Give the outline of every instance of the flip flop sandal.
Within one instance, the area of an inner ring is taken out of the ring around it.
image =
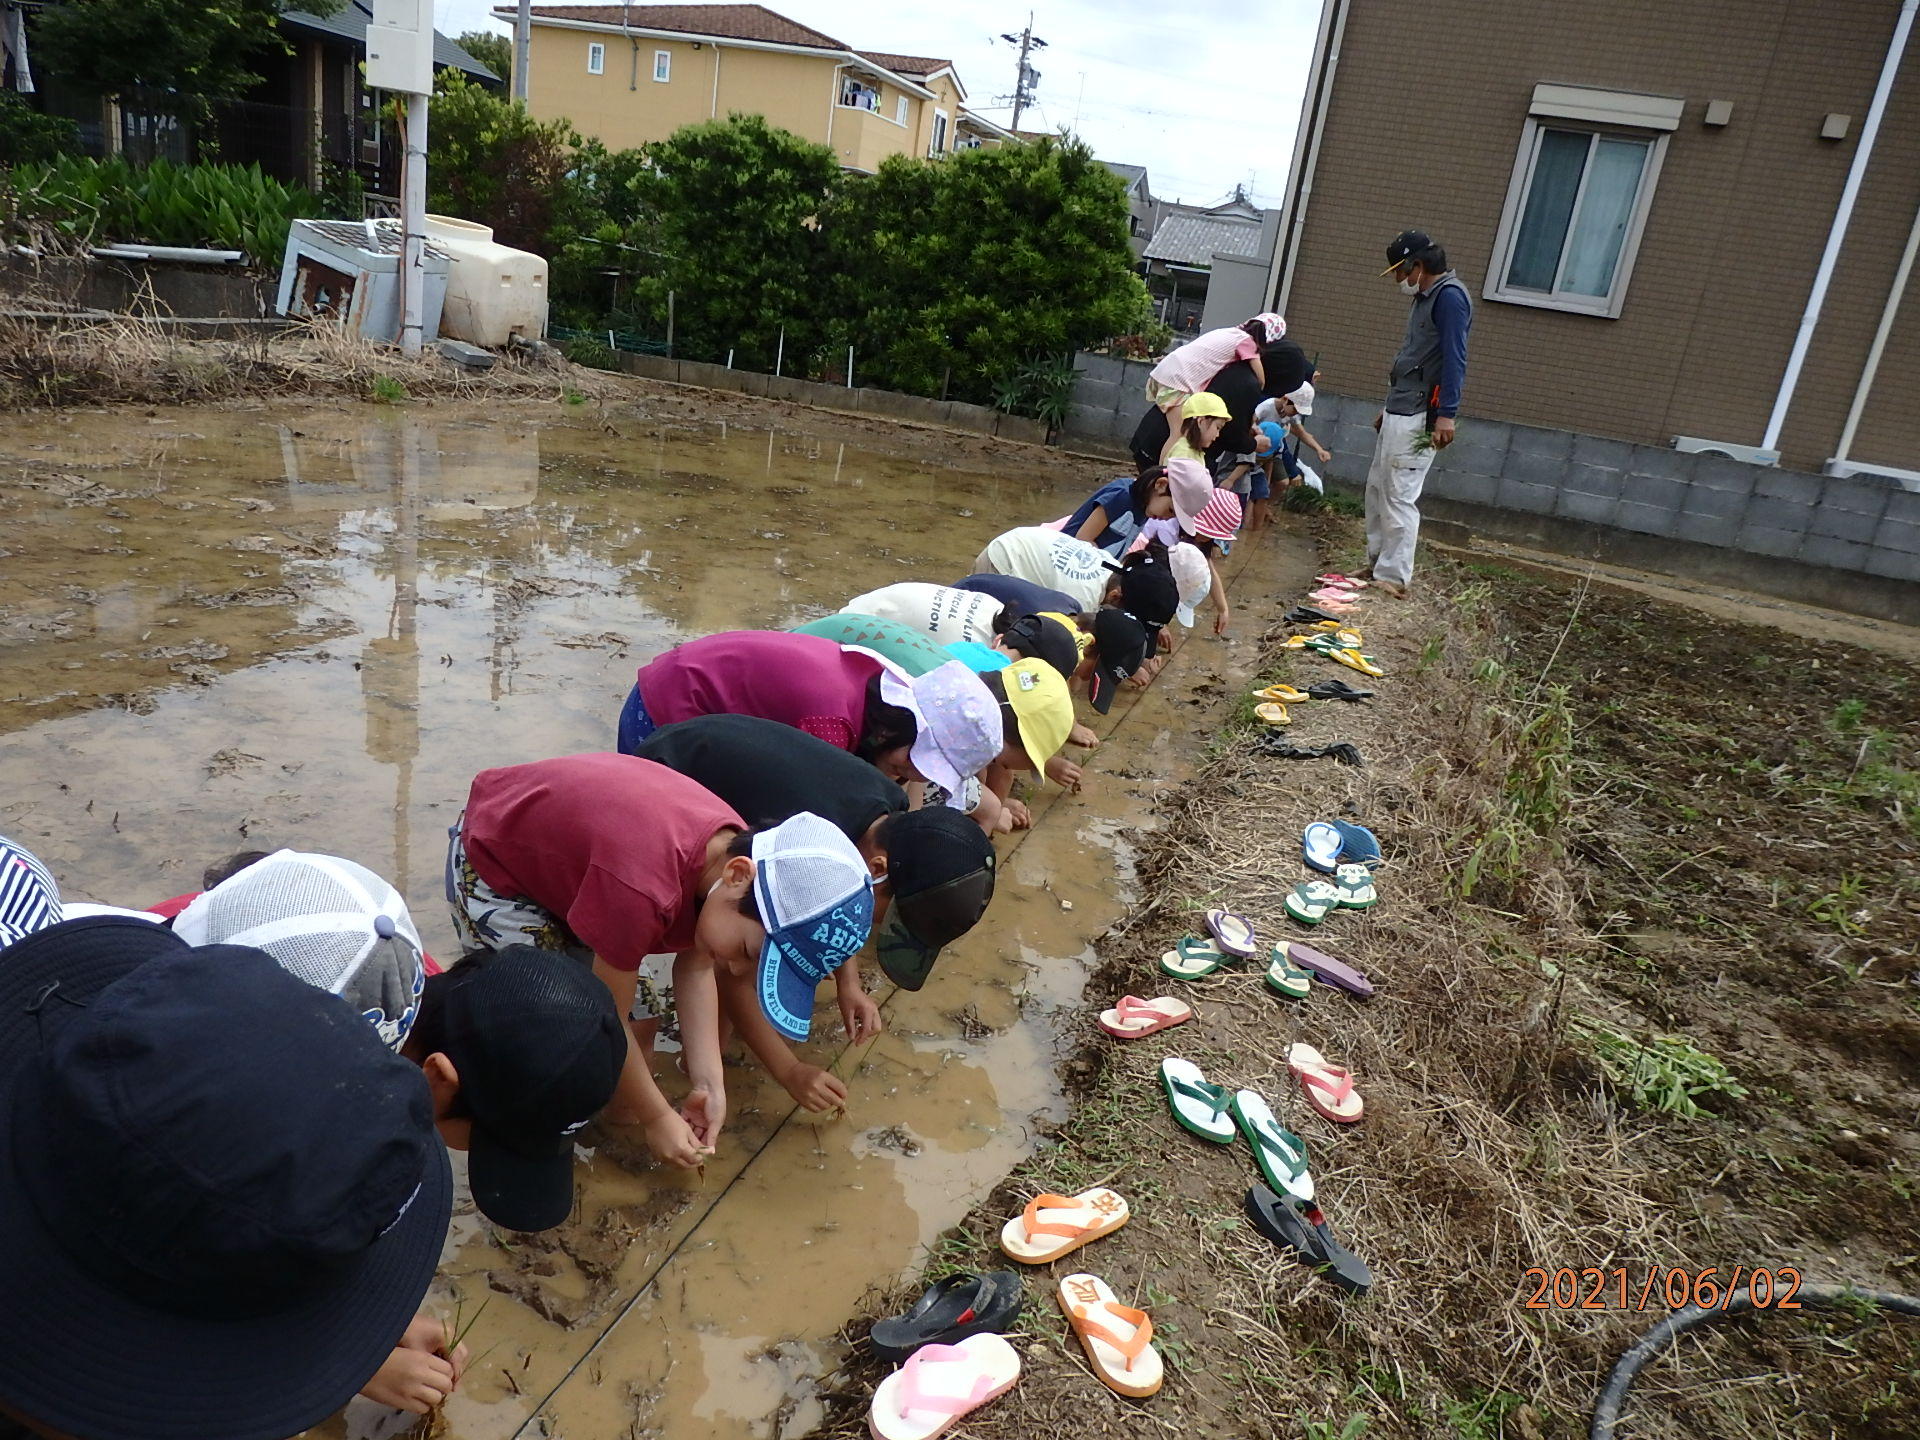
[[[954,1345],[931,1344],[911,1354],[901,1368],[885,1377],[875,1389],[869,1416],[870,1434],[877,1440],[931,1440],[950,1431],[960,1419],[1009,1391],[1019,1380],[1021,1364],[1018,1354],[1002,1336],[982,1333]]]
[[[1355,1294],[1366,1294],[1374,1282],[1369,1268],[1336,1240],[1322,1213],[1315,1206],[1304,1209],[1294,1201],[1257,1184],[1249,1189],[1244,1208],[1255,1229],[1279,1246],[1296,1251],[1302,1263],[1311,1267],[1342,1289]]]
[[[1343,1067],[1330,1065],[1318,1050],[1304,1043],[1295,1043],[1288,1050],[1287,1061],[1290,1069],[1300,1078],[1307,1102],[1324,1117],[1340,1123],[1353,1123],[1362,1118],[1364,1108],[1362,1099],[1354,1090],[1351,1072]]]
[[[1311,989],[1312,973],[1292,964],[1282,945],[1275,945],[1269,954],[1269,963],[1264,978],[1266,985],[1280,995],[1292,999],[1305,998]]]
[[[1117,1393],[1132,1398],[1145,1398],[1158,1392],[1164,1381],[1164,1362],[1151,1343],[1154,1328],[1146,1312],[1119,1304],[1117,1296],[1103,1280],[1089,1273],[1063,1277],[1056,1292],[1059,1305],[1079,1340],[1097,1378]]]
[[[1337,679],[1319,682],[1309,686],[1307,692],[1310,698],[1320,700],[1362,701],[1372,697],[1375,692],[1349,686],[1346,682]]]
[[[1371,998],[1376,989],[1368,978],[1347,964],[1299,942],[1282,940],[1276,947],[1284,950],[1289,961],[1311,972],[1323,983],[1361,998]]]
[[[1303,832],[1303,853],[1306,865],[1318,871],[1329,874],[1333,873],[1338,865],[1342,842],[1341,832],[1333,822],[1317,821],[1308,825]]]
[[[1312,880],[1302,882],[1284,898],[1283,905],[1288,915],[1300,923],[1315,927],[1339,905],[1340,892],[1337,887],[1324,881]]]
[[[1148,1000],[1129,995],[1123,997],[1115,1007],[1102,1011],[1097,1020],[1101,1028],[1120,1040],[1141,1038],[1183,1023],[1194,1016],[1191,1007],[1177,999],[1163,997]]]
[[[1265,1099],[1255,1091],[1241,1089],[1231,1099],[1231,1111],[1253,1147],[1257,1166],[1270,1187],[1302,1201],[1311,1201],[1314,1195],[1314,1181],[1309,1171],[1305,1144],[1301,1139],[1279,1125]]]
[[[1217,1144],[1231,1144],[1237,1129],[1228,1114],[1233,1098],[1221,1087],[1208,1083],[1197,1066],[1179,1056],[1162,1059],[1160,1070],[1163,1088],[1176,1122],[1191,1133]]]
[[[1353,650],[1342,649],[1326,652],[1328,657],[1343,665],[1374,678],[1383,678],[1386,672],[1369,657]]]
[[[1334,873],[1339,907],[1349,909],[1367,909],[1376,904],[1378,898],[1371,869],[1363,863],[1340,864]]]
[[[1285,705],[1270,701],[1257,704],[1253,712],[1256,718],[1266,725],[1278,727],[1291,724],[1291,717]]]
[[[1253,698],[1285,704],[1293,704],[1304,703],[1310,698],[1306,692],[1286,684],[1275,684],[1253,692]]]
[[[1210,909],[1205,916],[1205,923],[1219,950],[1229,956],[1241,960],[1252,960],[1257,948],[1255,934],[1251,923],[1238,914],[1221,909]]]
[[[1343,602],[1349,605],[1353,603],[1354,597],[1353,592],[1343,587],[1326,586],[1309,592],[1309,598],[1319,604],[1337,607]]]
[[[1023,1295],[1020,1277],[1009,1270],[978,1274],[954,1274],[931,1286],[905,1315],[877,1320],[870,1329],[869,1341],[875,1352],[892,1363],[901,1363],[923,1345],[953,1346],[974,1335],[1002,1333],[1010,1328],[1022,1309]]]
[[[1367,588],[1369,581],[1336,573],[1318,575],[1316,579],[1324,585],[1341,588],[1362,589]]]
[[[1338,857],[1340,862],[1355,863],[1371,868],[1382,860],[1381,847],[1373,832],[1362,826],[1343,821],[1333,821],[1333,825],[1343,838]]]
[[[1016,1261],[1030,1265],[1046,1264],[1123,1227],[1131,1216],[1126,1199],[1110,1189],[1094,1188],[1072,1197],[1046,1193],[1032,1198],[1021,1215],[1010,1218],[1003,1226],[999,1239],[1003,1252]]]
[[[1163,973],[1178,979],[1197,979],[1212,974],[1234,958],[1223,952],[1210,940],[1185,937],[1161,956],[1159,964]]]
[[[1294,625],[1328,621],[1339,623],[1336,617],[1323,610],[1317,609],[1313,606],[1299,605],[1289,610],[1283,618],[1283,624]]]

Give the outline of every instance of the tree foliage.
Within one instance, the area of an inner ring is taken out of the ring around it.
[[[71,120],[38,112],[31,108],[23,98],[12,92],[0,91],[0,167],[53,160],[64,154],[75,153],[80,149],[77,127]]]
[[[946,389],[957,398],[990,399],[1010,377],[1044,357],[1060,357],[1142,323],[1150,307],[1143,284],[1133,272],[1124,189],[1083,142],[1043,139],[1029,144],[965,151],[932,165],[902,156],[891,157],[871,177],[851,177],[839,187],[825,225],[841,315],[866,338],[867,371],[878,383],[928,395]]]
[[[512,66],[512,43],[509,38],[492,32],[468,31],[455,37],[455,42],[470,55],[491,69],[503,81],[510,81]]]
[[[185,118],[204,119],[218,101],[237,98],[262,78],[252,67],[262,51],[288,48],[277,27],[281,0],[147,0],[68,0],[44,9],[32,32],[37,63],[83,92],[100,96],[142,94],[143,104]],[[325,15],[339,8],[341,0],[303,0],[304,9]]]
[[[803,354],[819,341],[822,244],[817,219],[840,171],[832,150],[768,125],[762,116],[736,115],[687,127],[647,149],[648,168],[634,177],[635,191],[656,257],[636,288],[637,298],[659,313],[668,292],[675,294],[676,345],[691,354],[715,358],[734,348],[741,363],[772,366],[784,327],[788,355]]]
[[[428,208],[493,227],[498,243],[545,254],[560,237],[594,226],[600,215],[591,195],[575,176],[576,158],[583,142],[567,121],[537,121],[522,107],[451,69],[438,76],[428,130]]]

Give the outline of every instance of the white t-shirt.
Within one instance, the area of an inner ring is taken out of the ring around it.
[[[1256,407],[1254,414],[1254,423],[1275,423],[1290,431],[1297,427],[1301,418],[1296,414],[1282,416],[1278,410],[1278,401],[1272,397],[1261,401]]]
[[[876,616],[928,633],[941,645],[970,641],[989,646],[994,640],[993,622],[1003,610],[1002,602],[986,594],[924,582],[902,582],[888,585],[853,598],[843,606],[843,612]]]
[[[984,553],[996,572],[1064,592],[1073,598],[1083,613],[1098,609],[1117,572],[1111,558],[1098,548],[1059,531],[1043,527],[1023,527],[1003,533],[988,544]]]

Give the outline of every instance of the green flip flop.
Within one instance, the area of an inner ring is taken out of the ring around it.
[[[1230,1117],[1234,1099],[1225,1089],[1207,1082],[1197,1066],[1181,1057],[1165,1057],[1161,1063],[1161,1080],[1173,1117],[1180,1126],[1199,1137],[1218,1144],[1231,1144],[1238,1132],[1234,1120]]]
[[[1280,995],[1292,999],[1303,999],[1309,994],[1312,983],[1312,973],[1296,966],[1291,962],[1285,942],[1273,945],[1269,953],[1269,964],[1264,976],[1266,985]]]
[[[1335,885],[1319,880],[1302,881],[1284,898],[1283,905],[1289,916],[1304,925],[1317,926],[1330,912],[1339,907],[1341,892]]]
[[[1366,909],[1376,904],[1378,899],[1373,872],[1366,865],[1355,863],[1341,864],[1335,869],[1334,884],[1338,891],[1338,904],[1339,908]]]
[[[1220,950],[1211,940],[1189,936],[1181,939],[1174,948],[1161,955],[1159,966],[1163,973],[1178,979],[1197,979],[1214,973],[1233,958]]]
[[[1231,1112],[1253,1147],[1256,1163],[1263,1177],[1273,1189],[1303,1201],[1312,1201],[1314,1194],[1314,1181],[1308,1169],[1306,1147],[1301,1139],[1279,1125],[1264,1097],[1252,1090],[1239,1090],[1229,1101]]]

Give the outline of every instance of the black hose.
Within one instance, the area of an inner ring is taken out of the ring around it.
[[[1679,1335],[1706,1322],[1736,1316],[1754,1308],[1750,1293],[1738,1295],[1723,1308],[1684,1307],[1649,1329],[1618,1358],[1597,1401],[1588,1440],[1612,1440],[1628,1392],[1640,1369]],[[1820,1307],[1859,1303],[1920,1317],[1920,1298],[1888,1292],[1833,1285],[1801,1285],[1793,1297],[1799,1304]]]

